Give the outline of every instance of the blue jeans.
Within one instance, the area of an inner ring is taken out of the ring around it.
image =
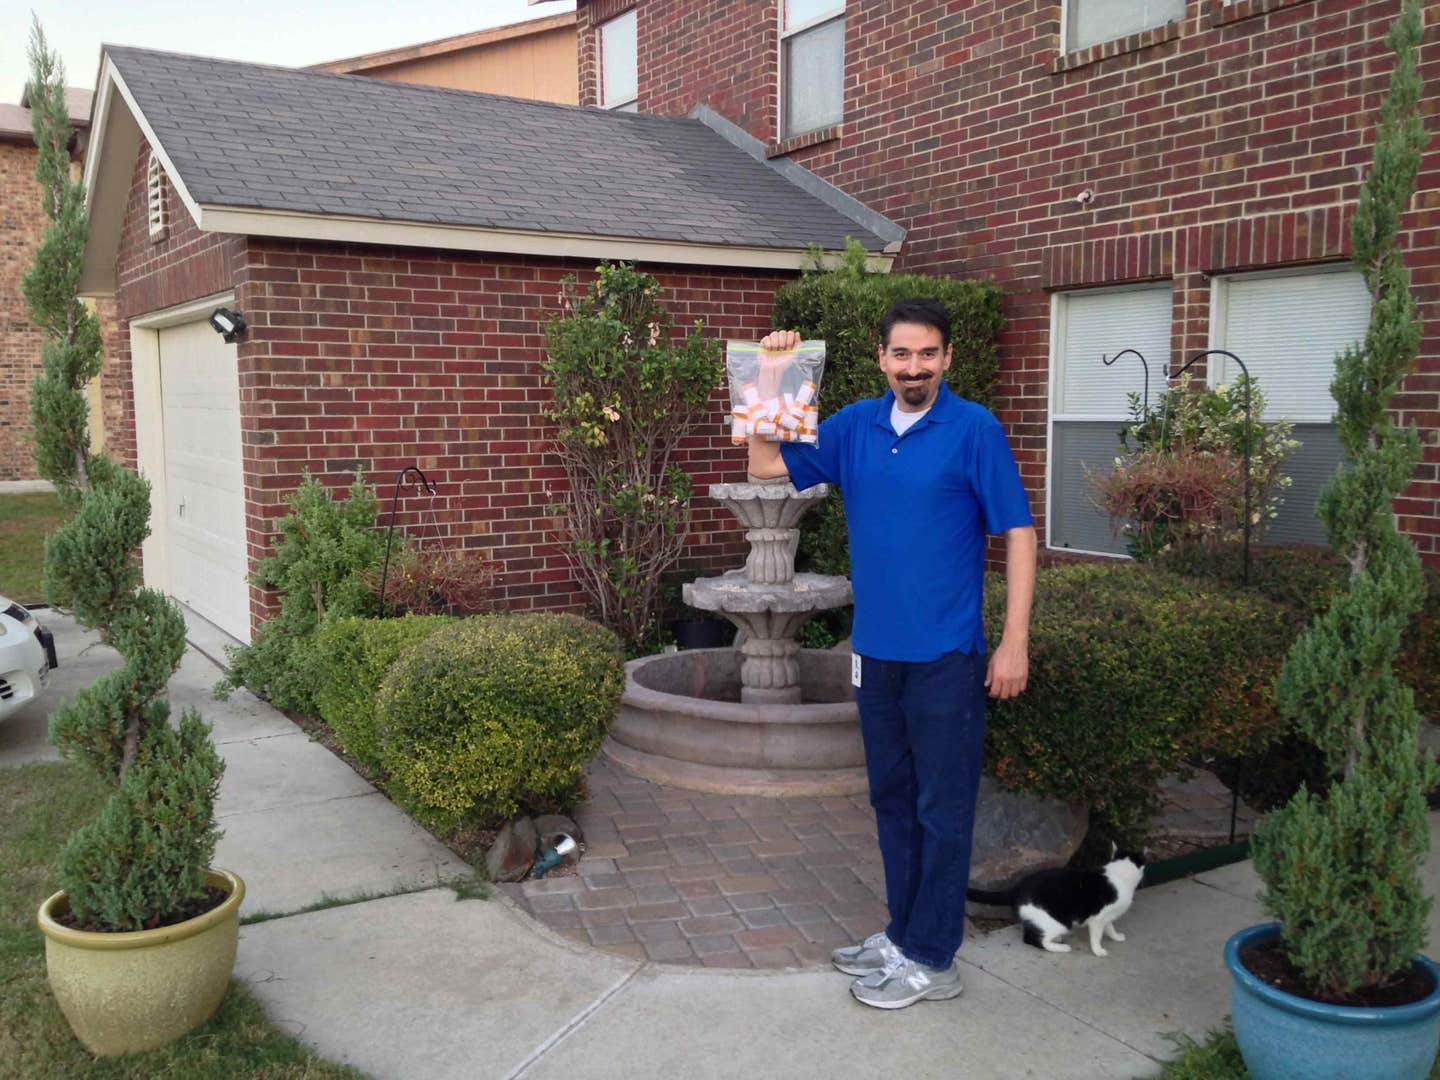
[[[891,921],[885,933],[907,958],[935,968],[948,968],[962,943],[973,826],[984,751],[986,656],[955,651],[932,662],[885,661],[862,657],[861,684],[855,691],[865,749],[871,802],[875,810]]]

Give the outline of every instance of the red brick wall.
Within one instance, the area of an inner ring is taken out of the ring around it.
[[[500,594],[509,608],[570,608],[583,604],[545,508],[564,487],[563,470],[546,445],[552,434],[539,416],[549,395],[540,378],[544,322],[559,313],[560,279],[594,265],[560,260],[279,242],[255,238],[246,250],[241,303],[251,327],[239,350],[252,552],[259,556],[272,542],[265,525],[284,513],[283,499],[307,468],[342,486],[361,465],[381,492],[387,517],[395,473],[414,462],[436,483],[435,526],[441,536],[485,552],[501,564]],[[648,267],[658,278],[678,332],[704,318],[708,335],[756,339],[769,329],[774,289],[791,275]],[[743,478],[744,452],[730,446],[718,390],[709,423],[686,440],[681,462],[702,492],[715,482]],[[748,550],[731,516],[702,495],[685,555],[686,568],[735,568]],[[400,522],[417,539],[432,536],[429,496],[403,498]]]
[[[0,480],[24,480],[38,477],[28,436],[30,429],[30,388],[38,371],[42,336],[29,322],[21,286],[22,277],[30,267],[46,221],[40,207],[40,190],[33,176],[37,153],[34,145],[0,142]]]
[[[361,466],[382,496],[385,521],[396,472],[415,463],[439,486],[432,532],[429,497],[403,497],[399,521],[413,538],[440,538],[485,552],[501,564],[500,597],[509,608],[565,609],[583,605],[545,507],[563,487],[563,471],[547,445],[551,432],[539,417],[548,396],[540,377],[544,323],[559,313],[560,282],[569,273],[587,274],[594,263],[201,235],[173,198],[170,230],[159,243],[147,236],[143,153],[134,176],[121,245],[117,300],[126,321],[115,383],[124,387],[124,461],[134,464],[134,413],[129,374],[128,318],[232,288],[249,327],[238,348],[248,542],[251,565],[273,551],[275,523],[306,468],[342,489]],[[792,274],[653,267],[679,334],[702,318],[708,335],[756,339],[769,329],[774,290]],[[744,452],[730,445],[721,393],[717,388],[709,422],[685,441],[681,462],[702,494],[712,483],[743,478]],[[741,565],[748,547],[729,514],[701,494],[683,568],[730,569]],[[274,612],[274,596],[253,589],[251,608],[258,620]]]
[[[1251,0],[1225,7],[1217,0],[1191,0],[1183,24],[1062,57],[1060,50],[1061,0],[852,0],[847,11],[844,120],[833,138],[794,151],[793,158],[910,230],[897,270],[997,278],[1007,293],[999,412],[1010,431],[1043,531],[1050,290],[1171,278],[1176,291],[1171,360],[1177,363],[1207,345],[1210,273],[1339,260],[1348,247],[1348,224],[1391,65],[1382,38],[1399,9],[1398,0]],[[640,1],[638,16],[641,110],[681,115],[705,102],[767,142],[775,137],[777,2]],[[1397,510],[1428,561],[1440,560],[1440,147],[1429,153],[1403,237],[1427,329],[1419,369],[1396,400],[1398,419],[1425,429],[1425,461]],[[1436,21],[1432,17],[1421,59],[1432,132],[1440,75]],[[610,2],[580,0],[581,56],[593,49],[594,23]],[[1088,187],[1096,198],[1083,208],[1072,197]],[[594,84],[582,81],[582,103],[594,103]]]

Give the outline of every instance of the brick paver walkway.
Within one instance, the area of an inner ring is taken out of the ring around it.
[[[600,756],[588,771],[590,798],[575,816],[586,842],[578,873],[499,886],[529,913],[568,939],[640,959],[711,967],[779,968],[825,964],[832,948],[858,940],[882,928],[888,919],[873,814],[866,795],[788,799],[708,794],[661,786],[634,776]],[[1172,783],[1157,829],[1222,843],[1229,824],[1229,792],[1211,775],[1203,772],[1187,784]]]
[[[539,920],[571,939],[643,959],[714,967],[775,968],[812,965],[827,961],[830,949],[874,932],[886,922],[882,872],[873,815],[866,796],[793,798],[716,795],[664,787],[628,774],[602,757],[588,771],[591,797],[575,817],[586,844],[578,875],[501,886]]]

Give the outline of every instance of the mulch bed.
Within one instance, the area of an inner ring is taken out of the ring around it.
[[[1301,998],[1331,1005],[1357,1007],[1384,1007],[1410,1004],[1426,998],[1435,989],[1430,980],[1419,970],[1411,968],[1394,980],[1376,987],[1363,989],[1347,995],[1333,996],[1315,993],[1308,988],[1300,972],[1291,961],[1279,941],[1242,950],[1240,960],[1249,972],[1268,985]]]

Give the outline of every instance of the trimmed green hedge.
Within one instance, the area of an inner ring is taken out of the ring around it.
[[[388,771],[391,795],[423,822],[443,829],[481,818],[514,816],[519,810],[572,797],[616,714],[624,684],[624,650],[619,638],[607,629],[571,614],[473,616],[434,632],[423,647],[402,652],[383,680],[376,713],[381,765]]]
[[[1284,609],[1262,597],[1199,587],[1194,582],[1130,562],[1052,567],[1040,571],[1031,624],[1029,686],[1019,698],[989,704],[986,768],[1009,787],[1086,803],[1096,824],[1125,840],[1140,841],[1157,806],[1158,782],[1201,753],[1246,753],[1275,739],[1282,727],[1269,691],[1293,633]],[[998,641],[1004,617],[1005,587],[998,577],[990,582],[985,609],[990,641]]]
[[[865,274],[853,260],[837,271],[809,273],[777,291],[773,319],[776,328],[798,330],[805,339],[823,339],[827,346],[826,364],[819,398],[820,416],[827,417],[854,401],[883,394],[888,386],[878,366],[879,324],[894,302],[913,297],[936,298],[944,304],[952,319],[951,342],[955,356],[945,379],[958,395],[991,407],[998,370],[997,337],[1003,325],[1000,288],[993,282],[936,278],[911,274]],[[827,499],[808,519],[801,533],[799,558],[801,567],[819,573],[849,575],[849,552],[843,505],[838,498]]]
[[[1251,548],[1250,589],[1284,608],[1290,630],[1285,650],[1313,618],[1327,610],[1332,599],[1343,587],[1348,570],[1345,562],[1326,547],[1307,545],[1280,546],[1256,545]],[[1287,803],[1302,784],[1313,793],[1324,794],[1332,779],[1322,753],[1304,733],[1287,726],[1278,741],[1251,753],[1219,756],[1213,763],[1214,772],[1256,810],[1267,811]],[[1395,667],[1398,678],[1413,689],[1420,714],[1440,722],[1440,574],[1426,568],[1427,595],[1424,607],[1407,628]],[[1238,544],[1209,550],[1194,548],[1165,552],[1156,559],[1157,567],[1215,585],[1239,590],[1243,576],[1243,551]]]
[[[1295,621],[1293,639],[1311,619],[1327,610],[1333,597],[1343,588],[1349,567],[1327,547],[1303,545],[1284,546],[1254,545],[1251,549],[1250,588],[1285,608]],[[1422,714],[1440,723],[1440,573],[1426,566],[1427,597],[1420,613],[1413,619],[1402,638],[1402,650],[1396,662],[1396,675],[1415,692],[1416,704]],[[1239,545],[1230,545],[1211,550],[1198,549],[1166,552],[1156,559],[1157,568],[1237,589],[1241,587],[1244,555]]]
[[[323,625],[315,638],[316,662],[315,698],[320,716],[334,732],[345,752],[372,768],[381,768],[379,741],[375,723],[376,702],[385,674],[403,651],[456,620],[446,616],[407,616],[399,618],[375,619],[352,617],[335,620]]]

